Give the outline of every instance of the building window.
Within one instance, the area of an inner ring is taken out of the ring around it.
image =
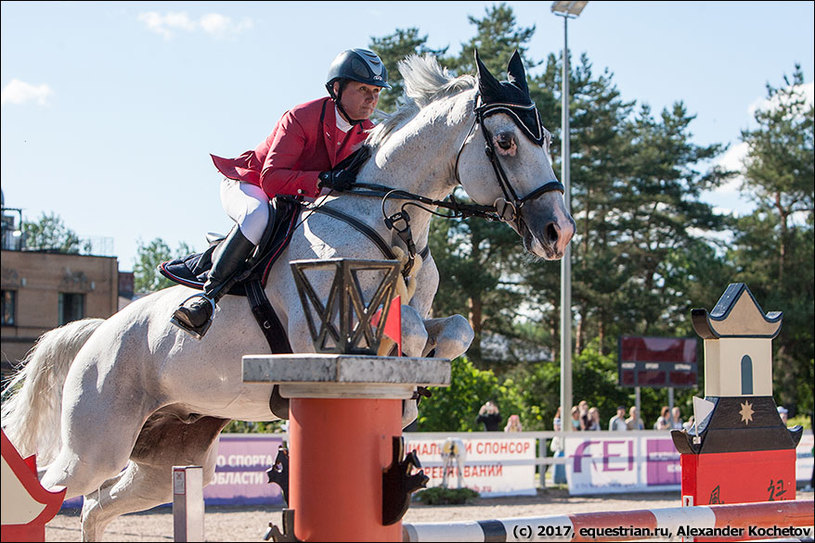
[[[59,293],[59,326],[69,322],[82,319],[85,315],[85,295],[78,293]]]
[[[2,290],[2,326],[15,326],[16,302],[16,291],[6,290]]]

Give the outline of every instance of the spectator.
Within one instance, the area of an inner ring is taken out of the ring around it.
[[[684,430],[689,432],[693,429],[695,424],[695,420],[693,415],[691,415],[687,421],[683,424],[683,428]]]
[[[670,410],[668,406],[662,406],[661,413],[654,425],[654,430],[667,430],[671,428],[670,414]]]
[[[554,464],[553,482],[556,484],[566,484],[567,482],[565,470],[565,465],[561,464]],[[552,438],[550,445],[550,450],[554,453],[554,457],[563,457],[564,453],[563,440],[559,435]],[[553,420],[553,427],[554,431],[558,432],[562,431],[561,407],[558,407],[556,414]]]
[[[675,406],[672,410],[671,424],[671,428],[681,430],[683,429],[683,420],[681,417],[681,412],[679,407]]]
[[[579,402],[578,406],[579,414],[580,430],[583,431],[587,430],[590,423],[589,414],[588,415],[589,407],[587,401],[584,400]]]
[[[625,419],[625,408],[622,406],[618,406],[616,415],[611,418],[609,422],[609,431],[626,431],[628,430]]]
[[[514,414],[509,417],[507,424],[504,429],[505,432],[519,432],[523,431],[519,416],[516,414]]]
[[[550,448],[552,452],[556,453],[555,456],[558,456],[557,453],[560,452],[562,456],[563,446],[563,442],[561,436],[554,436],[550,444]],[[562,428],[560,416],[560,407],[558,410],[553,421],[553,428],[556,433],[562,431]]]
[[[777,409],[779,415],[782,421],[785,426],[787,425],[788,417],[788,410],[782,406],[778,406]]]
[[[483,423],[486,431],[499,431],[502,419],[498,407],[492,401],[488,401],[483,405],[481,407],[477,419],[477,423]]]
[[[638,415],[638,411],[636,406],[632,406],[629,411],[630,417],[626,419],[626,425],[628,430],[644,430],[644,425],[642,419]]]
[[[591,407],[588,412],[589,423],[586,430],[591,431],[600,431],[602,428],[599,411],[597,407]]]
[[[560,405],[557,409],[556,413],[553,420],[553,427],[554,431],[560,431],[562,430],[561,421],[561,409]]]
[[[581,431],[582,427],[580,421],[580,415],[578,406],[573,406],[571,410],[572,423],[574,431]]]

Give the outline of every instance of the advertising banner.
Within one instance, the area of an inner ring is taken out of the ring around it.
[[[680,457],[669,435],[627,435],[623,433],[582,433],[578,435],[568,435],[565,440],[565,454],[569,461],[566,466],[567,479],[570,495],[607,493],[661,491],[680,490],[681,484]]]
[[[815,440],[813,436],[812,430],[806,430],[796,448],[796,480],[811,483],[813,476],[813,468],[815,463],[813,456],[813,448],[815,444]]]
[[[608,493],[679,490],[681,485],[679,457],[669,435],[652,431],[632,432],[604,432],[572,433],[565,438],[566,470],[570,493],[575,495]],[[524,433],[511,437],[499,432],[494,439],[485,432],[477,437],[467,437],[470,433],[433,434],[405,433],[406,451],[416,449],[424,472],[430,479],[427,487],[440,486],[443,478],[443,445],[448,438],[459,439],[463,444],[463,485],[489,497],[536,494],[537,480],[535,465],[537,454],[536,437],[523,437],[534,433]],[[279,485],[268,483],[266,472],[273,464],[286,434],[221,434],[214,481],[203,489],[206,505],[283,505],[283,500]],[[810,481],[813,468],[813,434],[806,430],[797,448],[797,478],[799,482]],[[458,469],[454,462],[452,471],[448,476],[448,487],[455,488],[458,483]],[[64,508],[82,507],[82,497],[65,501]]]
[[[460,432],[454,439],[460,439],[464,444],[462,485],[480,493],[482,497],[489,497],[523,495],[536,495],[535,469],[536,447],[534,438],[464,438]],[[442,452],[446,438],[430,439],[418,437],[420,434],[405,435],[406,451],[415,450],[421,462],[424,473],[430,478],[426,487],[442,486],[444,463]],[[448,487],[455,489],[458,485],[458,468],[453,461],[454,468],[448,476]],[[529,461],[528,465],[516,465],[515,461]]]
[[[278,448],[283,442],[282,436],[271,434],[221,434],[214,479],[203,491],[205,504],[212,505],[242,504],[247,505],[270,504],[283,504],[281,488],[276,484],[268,483],[266,472],[274,463],[278,452]]]

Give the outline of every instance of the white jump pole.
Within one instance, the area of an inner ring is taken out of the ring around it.
[[[415,542],[424,541],[614,541],[651,540],[688,541],[700,537],[713,537],[717,540],[731,540],[786,537],[811,538],[815,514],[812,500],[781,501],[726,505],[700,506],[614,512],[599,512],[532,518],[516,518],[450,523],[403,524],[403,541]]]
[[[202,466],[173,466],[173,510],[174,542],[204,541],[204,510],[203,487],[203,471]]]

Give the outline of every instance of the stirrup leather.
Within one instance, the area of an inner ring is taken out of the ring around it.
[[[200,340],[207,332],[213,321],[217,307],[214,300],[208,296],[202,293],[196,293],[184,300],[179,307],[183,306],[188,301],[194,298],[203,298],[211,304],[212,308],[210,318],[203,324],[197,327],[192,327],[177,319],[174,313],[170,320],[171,323],[189,334],[195,338]]]

